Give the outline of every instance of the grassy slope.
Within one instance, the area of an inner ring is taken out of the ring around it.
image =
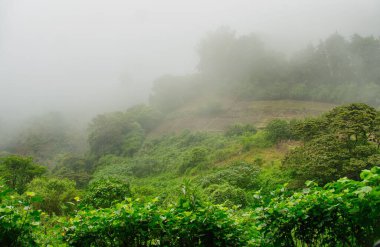
[[[325,103],[288,100],[266,101],[246,101],[236,102],[225,100],[220,104],[223,110],[212,116],[206,116],[200,113],[204,106],[215,101],[199,101],[193,102],[172,113],[151,133],[142,150],[132,159],[126,160],[124,164],[112,163],[109,171],[102,169],[93,175],[98,178],[99,174],[124,177],[130,181],[134,191],[139,196],[155,196],[162,195],[166,197],[178,189],[179,185],[186,180],[198,180],[228,167],[235,162],[242,161],[252,164],[259,158],[262,162],[261,167],[267,170],[276,169],[287,151],[297,146],[298,142],[285,142],[269,147],[263,143],[262,135],[258,134],[249,141],[253,145],[248,148],[244,148],[244,142],[241,137],[233,138],[226,138],[223,133],[227,126],[236,123],[252,123],[258,127],[264,127],[267,122],[275,118],[289,119],[296,118],[301,118],[318,115],[331,109],[334,105]],[[208,151],[209,162],[206,168],[190,170],[184,174],[179,174],[178,169],[185,159],[189,151],[197,147],[205,147]],[[149,159],[156,162],[155,166],[165,168],[162,172],[137,177],[128,175],[129,167],[144,165],[150,163]],[[181,132],[186,129],[190,130],[193,134]],[[205,134],[196,134],[197,130]],[[198,135],[204,136],[197,140]]]
[[[185,129],[193,131],[211,131],[220,132],[226,129],[227,126],[237,123],[250,123],[259,128],[265,127],[266,123],[275,118],[287,119],[298,118],[303,118],[311,116],[315,116],[332,109],[335,105],[327,103],[304,101],[287,100],[255,101],[235,101],[228,99],[202,99],[190,103],[176,111],[168,115],[167,117],[155,130],[150,133],[149,138],[157,137],[168,133],[175,132],[177,133]],[[202,109],[211,104],[217,104],[220,108],[218,112],[210,116],[202,114]]]

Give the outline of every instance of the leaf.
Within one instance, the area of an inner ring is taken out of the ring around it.
[[[33,197],[37,194],[34,192],[26,192],[26,195],[29,197]]]

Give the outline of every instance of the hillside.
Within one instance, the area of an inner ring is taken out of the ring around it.
[[[270,120],[277,119],[283,119],[287,120],[294,119],[300,119],[308,117],[317,116],[333,108],[336,105],[329,103],[311,101],[289,100],[274,100],[246,101],[227,99],[221,99],[215,98],[210,100],[208,97],[191,102],[171,113],[149,134],[148,138],[158,137],[161,135],[171,133],[178,133],[186,129],[193,131],[222,132],[229,126],[238,123],[247,124],[252,124],[258,128],[263,128]]]
[[[31,123],[0,157],[0,246],[252,246],[370,246],[380,238],[380,112],[375,107],[379,107],[380,78],[378,72],[380,39],[356,36],[348,40],[336,33],[316,47],[310,47],[294,58],[288,59],[262,46],[254,35],[238,37],[232,32],[221,30],[201,42],[198,72],[186,75],[160,77],[154,83],[148,105],[136,105],[124,110],[99,114],[90,121],[86,133],[80,135],[57,114],[42,116]],[[363,54],[363,48],[372,55]]]

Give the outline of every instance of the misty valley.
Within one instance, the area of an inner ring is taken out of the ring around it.
[[[1,116],[0,127],[0,246],[182,246],[374,246],[380,239],[380,38],[373,35],[352,34],[344,35],[337,31],[290,52],[274,46],[259,34],[241,34],[228,27],[223,26],[205,34],[196,47],[198,62],[194,71],[161,75],[152,80],[147,100],[131,104],[120,101],[118,107],[104,108],[93,105],[87,111],[76,115],[60,110],[33,112],[16,122]],[[109,93],[107,100],[130,97],[118,90]],[[138,19],[143,21],[150,16],[144,12],[138,12]]]

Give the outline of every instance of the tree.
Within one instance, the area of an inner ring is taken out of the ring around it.
[[[313,180],[323,184],[345,176],[354,179],[359,179],[359,174],[361,170],[365,169],[378,164],[379,160],[379,152],[377,147],[369,140],[373,139],[377,143],[377,132],[380,127],[379,114],[374,108],[364,104],[357,103],[341,106],[335,108],[320,118],[307,120],[296,125],[295,129],[300,132],[305,144],[288,153],[283,161],[283,167],[291,171],[296,182],[297,186],[302,186],[306,180]]]
[[[131,196],[131,192],[129,183],[125,181],[119,179],[111,178],[106,179],[102,179],[91,183],[86,192],[83,202],[88,205],[91,205],[96,208],[105,208],[109,207],[115,203],[122,201],[126,198]]]
[[[275,119],[268,123],[268,126],[267,124],[266,128],[268,135],[267,135],[269,140],[274,143],[275,143],[282,140],[287,140],[291,138],[292,136],[289,123],[287,121],[278,119]]]
[[[28,190],[36,193],[36,195],[42,198],[42,202],[34,202],[33,205],[36,209],[41,209],[41,210],[50,214],[62,215],[71,211],[74,207],[75,197],[77,197],[79,193],[75,187],[75,182],[67,179],[49,178],[35,178],[27,186]]]
[[[326,128],[328,127],[328,123],[325,118],[308,118],[303,120],[297,121],[292,125],[291,126],[291,131],[293,135],[299,138],[303,141],[306,142],[326,133]]]
[[[46,170],[46,168],[34,163],[31,157],[25,157],[13,155],[9,155],[0,159],[0,166],[1,176],[5,179],[8,186],[13,189],[21,195],[26,189],[26,185],[36,177],[41,176]]]
[[[124,112],[116,112],[99,115],[95,118],[93,120],[89,127],[89,135],[88,139],[91,154],[97,158],[109,154],[120,155],[118,156],[127,155],[133,155],[140,147],[144,139],[144,132],[139,123],[129,118]]]
[[[355,103],[347,105],[341,106],[335,108],[325,115],[328,123],[329,123],[329,131],[335,134],[344,140],[350,148],[358,144],[363,144],[367,143],[370,136],[373,136],[379,123],[377,122],[378,112],[374,108],[362,103]]]
[[[91,178],[92,165],[87,159],[73,155],[69,154],[63,154],[58,157],[57,161],[57,165],[53,168],[52,173],[55,176],[61,178],[66,178],[75,181],[77,188],[84,188],[88,183]]]
[[[344,143],[331,135],[324,135],[308,142],[303,146],[297,148],[289,152],[285,157],[282,163],[282,167],[289,171],[290,169],[293,179],[293,186],[302,187],[307,180],[313,180],[320,184],[324,184],[340,177],[344,176],[343,171],[343,167],[347,165],[350,159],[350,155],[347,149],[344,148]]]

